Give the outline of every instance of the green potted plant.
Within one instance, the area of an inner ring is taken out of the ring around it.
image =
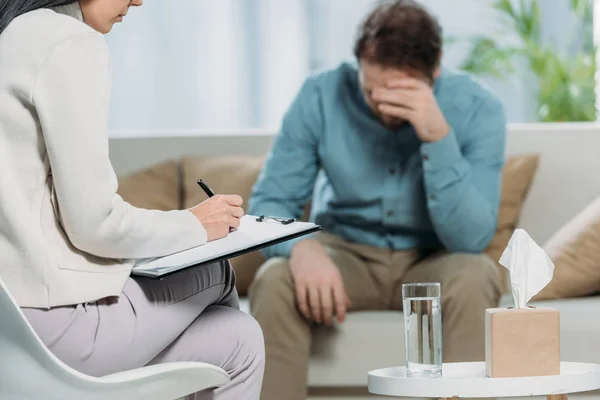
[[[557,51],[550,43],[545,43],[542,37],[542,25],[539,0],[521,0],[516,4],[510,0],[495,0],[492,5],[499,14],[504,28],[518,39],[515,44],[503,44],[487,36],[473,37],[469,39],[471,46],[467,57],[459,68],[476,75],[503,78],[515,73],[515,64],[519,62],[525,64],[534,76],[537,99],[537,121],[542,122],[596,121],[596,96],[595,92],[596,54],[593,38],[593,6],[590,0],[570,0],[569,9],[577,29],[570,37],[571,51],[573,46],[579,46],[582,50],[570,53]]]

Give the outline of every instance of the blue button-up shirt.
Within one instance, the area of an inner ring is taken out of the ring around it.
[[[312,199],[311,220],[323,226],[328,231],[352,242],[397,250],[416,248],[425,249],[445,248],[453,252],[482,252],[495,234],[501,190],[501,174],[504,163],[506,123],[502,104],[491,92],[465,74],[444,70],[434,85],[434,95],[452,131],[438,142],[422,143],[411,125],[391,130],[382,125],[368,106],[360,87],[356,64],[344,63],[337,68],[315,75],[307,80],[285,116],[280,130],[253,191],[249,209],[249,214],[300,218],[306,204]],[[295,240],[265,249],[266,257],[289,256]]]

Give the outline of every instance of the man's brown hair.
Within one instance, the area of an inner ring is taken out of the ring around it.
[[[385,2],[374,9],[366,18],[360,26],[354,48],[354,53],[357,59],[367,61],[388,68],[407,68],[419,71],[432,79],[434,72],[440,61],[443,43],[442,34],[442,29],[438,22],[425,8],[415,1],[411,0],[394,0]]]

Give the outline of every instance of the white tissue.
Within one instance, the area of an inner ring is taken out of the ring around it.
[[[499,261],[501,265],[508,269],[510,276],[513,300],[516,308],[526,308],[529,300],[539,292],[552,280],[554,269],[554,265],[543,249],[539,246],[534,241],[524,229],[516,229],[509,242]]]

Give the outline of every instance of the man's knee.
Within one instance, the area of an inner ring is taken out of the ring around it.
[[[499,297],[500,293],[500,276],[496,265],[487,255],[481,254],[456,253],[445,256],[445,260],[446,268],[453,270],[445,284],[446,292],[457,293],[456,297],[465,299],[474,296],[479,296],[484,292],[494,297]]]
[[[270,259],[260,267],[249,289],[250,297],[253,299],[259,296],[274,296],[286,294],[292,286],[291,272],[290,274],[288,259],[279,257]]]
[[[249,294],[253,315],[257,312],[264,312],[265,309],[288,308],[295,304],[295,295],[294,288],[287,258],[273,258],[268,261],[259,269],[249,290]]]

